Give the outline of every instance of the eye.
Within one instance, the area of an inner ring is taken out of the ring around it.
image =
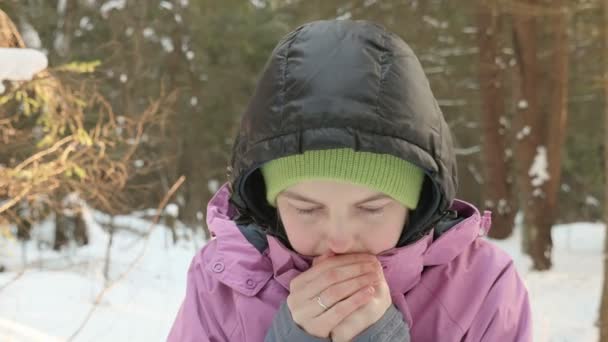
[[[313,215],[317,210],[317,208],[307,209],[305,209],[295,208],[298,214],[305,215]]]
[[[384,207],[373,208],[365,207],[360,207],[360,209],[366,213],[373,214],[377,214],[381,213],[384,209]]]

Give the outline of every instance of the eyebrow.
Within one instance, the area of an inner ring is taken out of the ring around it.
[[[319,205],[323,205],[320,203],[314,200],[293,192],[288,191],[290,190],[285,190],[282,194],[289,198],[296,200],[310,203]],[[368,198],[362,200],[354,204],[356,205],[360,205],[369,202],[381,199],[390,198],[392,197],[382,193],[378,193]]]

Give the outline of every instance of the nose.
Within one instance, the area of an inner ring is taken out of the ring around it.
[[[355,243],[354,237],[347,233],[343,231],[335,231],[327,236],[327,246],[330,253],[337,254],[346,254],[353,251]]]

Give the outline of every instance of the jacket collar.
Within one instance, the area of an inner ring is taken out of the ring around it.
[[[262,289],[272,275],[288,292],[291,280],[311,267],[312,258],[300,255],[284,246],[280,241],[272,236],[267,236],[268,247],[262,254],[246,239],[230,218],[235,214],[234,208],[229,206],[230,191],[226,183],[214,196],[209,203],[207,210],[207,224],[216,241],[216,249],[209,264],[211,269],[220,262],[226,268],[225,272],[212,272],[220,281],[246,295],[253,296]],[[416,285],[420,280],[424,267],[444,264],[450,262],[478,237],[486,234],[491,224],[490,212],[486,211],[482,217],[474,206],[464,201],[455,200],[451,209],[458,211],[465,218],[434,241],[432,232],[413,244],[388,250],[377,256],[383,267],[386,279],[392,294],[406,293]]]

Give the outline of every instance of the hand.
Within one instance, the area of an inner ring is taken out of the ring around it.
[[[332,341],[339,342],[351,341],[356,336],[375,323],[379,320],[389,308],[392,302],[390,291],[387,283],[382,273],[382,279],[380,283],[374,286],[375,290],[371,300],[348,316],[335,327],[330,334]]]
[[[290,284],[290,294],[287,298],[287,305],[296,324],[311,335],[322,338],[329,338],[332,331],[348,316],[372,300],[375,285],[383,279],[382,268],[375,256],[367,254],[349,254],[315,260],[312,267],[292,280]],[[324,309],[318,302],[318,296],[328,309]]]

